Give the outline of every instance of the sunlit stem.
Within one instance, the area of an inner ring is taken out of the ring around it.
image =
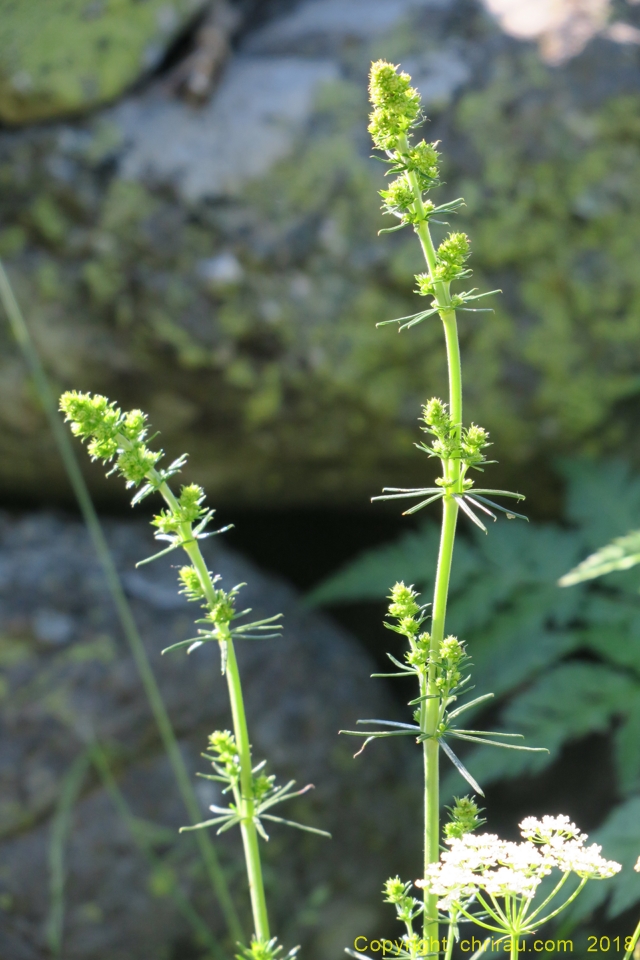
[[[444,960],[451,960],[455,938],[455,926],[457,914],[453,909],[450,915],[450,920],[448,929],[446,949]]]
[[[427,692],[430,696],[421,706],[420,726],[426,736],[424,742],[424,867],[439,860],[439,745],[437,737],[439,714],[436,666],[442,641],[444,637],[446,612],[458,510],[458,504],[451,494],[461,492],[460,460],[443,461],[443,476],[452,484],[443,500],[443,510],[440,545],[433,601],[429,672],[426,683],[426,690],[421,689],[421,695]],[[461,431],[462,408],[461,364],[455,310],[452,309],[448,283],[437,283],[435,297],[444,329],[448,362],[449,384],[449,411],[459,439]],[[419,221],[416,228],[429,271],[433,272],[437,262],[436,252],[430,233],[417,175],[413,171],[408,174],[414,197],[414,207]],[[437,897],[425,890],[424,939],[438,939]],[[399,152],[405,155],[408,151],[407,137],[401,137],[398,143]]]
[[[268,941],[270,937],[269,923],[261,864],[258,837],[254,819],[255,810],[250,743],[239,671],[232,638],[228,626],[220,626],[221,640],[226,646],[226,675],[236,743],[240,762],[240,801],[241,829],[253,916],[255,936],[260,940]],[[191,523],[186,522],[179,525],[179,534],[183,547],[197,573],[207,603],[212,610],[217,602],[214,586],[198,543],[194,536]],[[161,495],[172,513],[177,514],[179,510],[179,502],[167,484],[153,467],[146,475]],[[132,443],[120,433],[117,439],[123,449],[131,449]]]

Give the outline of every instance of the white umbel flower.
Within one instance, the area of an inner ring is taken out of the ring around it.
[[[446,842],[450,849],[442,853],[439,862],[429,865],[424,879],[415,883],[439,897],[438,905],[441,910],[449,910],[454,906],[465,908],[477,896],[485,893],[494,898],[518,898],[531,901],[543,878],[555,868],[566,874],[572,872],[582,879],[604,879],[614,876],[621,868],[621,864],[603,859],[600,845],[584,846],[587,838],[567,816],[527,817],[520,825],[524,840],[518,843],[502,840],[494,834],[468,834],[460,838],[450,838]],[[640,857],[636,868],[640,873]]]

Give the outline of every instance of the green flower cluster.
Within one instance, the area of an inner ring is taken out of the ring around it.
[[[416,601],[419,595],[412,586],[407,587],[402,581],[394,585],[390,597],[391,603],[389,604],[387,616],[397,620],[396,625],[385,623],[387,628],[407,638],[413,651],[423,624],[427,616],[425,612],[426,606],[422,606]]]
[[[420,429],[435,437],[430,446],[418,443],[418,447],[429,454],[443,460],[459,460],[467,467],[479,468],[486,460],[483,452],[489,444],[488,433],[485,429],[474,424],[458,432],[458,424],[454,424],[448,410],[448,406],[438,398],[432,398],[423,405],[422,421],[426,425]]]
[[[235,737],[229,730],[215,731],[208,737],[209,743],[208,752],[203,755],[211,761],[219,779],[226,783],[232,788],[238,785],[241,773],[241,766],[239,753]],[[274,789],[275,775],[267,775],[262,770],[264,762],[252,772],[252,799],[258,804]]]
[[[444,638],[440,646],[438,663],[439,674],[436,680],[436,685],[443,698],[447,698],[452,691],[458,687],[462,678],[460,668],[469,659],[466,653],[464,645],[455,637],[451,635]]]
[[[469,239],[466,234],[458,232],[451,232],[436,250],[436,265],[432,271],[416,275],[417,291],[421,296],[435,295],[437,283],[443,282],[447,283],[470,276],[471,272],[465,265],[470,253]]]
[[[416,602],[419,595],[412,586],[407,587],[402,581],[394,585],[390,597],[387,616],[397,620],[396,624],[383,623],[385,627],[405,637],[409,643],[409,649],[405,654],[406,663],[417,673],[424,675],[430,658],[430,634],[421,629],[426,618],[425,607]]]
[[[136,486],[146,479],[163,455],[163,451],[150,451],[145,441],[147,436],[146,415],[139,410],[132,410],[124,413],[104,396],[79,393],[74,390],[63,394],[60,400],[60,408],[70,422],[72,433],[83,440],[88,440],[88,450],[92,459],[98,459],[106,463],[116,458],[116,469],[125,479],[128,486]]]
[[[445,839],[449,840],[462,837],[472,832],[484,824],[486,820],[480,816],[482,809],[469,796],[461,798],[454,798],[454,803],[452,807],[447,807],[450,819],[444,826]]]
[[[411,77],[405,72],[397,73],[397,67],[381,60],[372,64],[370,75],[369,94],[374,109],[370,117],[369,131],[377,148],[384,150],[392,150],[397,147],[399,138],[404,136],[419,118],[421,102],[419,93],[411,86]]]
[[[410,77],[405,73],[398,73],[398,68],[384,61],[372,64],[370,76],[370,98],[374,109],[370,117],[369,131],[376,147],[387,152],[389,158],[390,172],[401,174],[385,189],[380,191],[383,211],[399,218],[402,226],[406,224],[416,225],[428,219],[436,207],[431,201],[424,200],[423,193],[439,184],[439,154],[436,143],[428,143],[423,140],[414,145],[409,145],[406,133],[421,120],[419,93],[410,85]]]
[[[395,905],[397,914],[397,919],[406,924],[410,930],[412,922],[422,911],[422,904],[408,892],[413,888],[410,882],[405,883],[397,876],[386,881],[383,888],[383,892],[385,896],[384,902],[390,903]]]
[[[215,731],[209,735],[208,753],[204,755],[210,759],[215,769],[231,784],[236,784],[240,776],[240,759],[235,737],[229,730]]]
[[[201,519],[207,513],[207,509],[203,506],[205,495],[204,490],[198,485],[190,484],[182,487],[177,505],[171,510],[162,511],[152,520],[152,524],[157,527],[161,534],[173,534],[178,533],[181,525],[187,523],[193,523]]]

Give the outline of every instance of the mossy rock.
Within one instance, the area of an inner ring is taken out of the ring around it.
[[[366,125],[366,72],[371,57],[388,56],[422,79],[430,58],[453,48],[469,66],[469,80],[450,103],[431,103],[428,137],[442,140],[445,184],[437,199],[466,196],[467,207],[454,224],[472,237],[473,285],[504,292],[491,301],[496,313],[460,313],[466,417],[489,429],[499,467],[491,467],[492,484],[512,484],[535,496],[538,477],[531,472],[559,455],[620,452],[640,460],[637,432],[640,356],[640,281],[637,268],[640,113],[637,52],[597,40],[569,65],[551,70],[540,63],[534,48],[505,39],[480,10],[453,3],[460,17],[429,9],[408,28],[336,54],[342,78],[323,87],[299,148],[235,197],[188,202],[171,182],[124,180],[117,170],[126,155],[111,113],[86,123],[4,134],[0,141],[3,222],[0,244],[46,364],[59,387],[96,390],[149,412],[169,457],[189,450],[191,476],[205,485],[213,501],[257,505],[363,503],[383,485],[420,485],[431,480],[431,466],[414,448],[421,402],[447,391],[442,327],[436,317],[403,334],[375,323],[416,312],[424,302],[414,295],[414,274],[423,268],[414,235],[376,236],[384,223],[376,192],[384,183],[384,168],[371,160]],[[0,483],[6,492],[30,497],[59,495],[67,484],[13,347],[7,341],[0,376]],[[94,492],[103,498],[108,488],[98,468],[91,477]]]
[[[142,74],[157,65],[170,43],[185,25],[206,4],[205,0],[61,0],[0,0],[0,119],[11,124],[21,124],[84,111],[117,97]]]

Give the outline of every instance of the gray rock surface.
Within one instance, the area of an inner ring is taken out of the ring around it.
[[[307,60],[299,58],[252,58],[239,56],[229,66],[216,96],[203,108],[191,108],[157,91],[124,101],[107,118],[117,129],[124,142],[120,170],[122,177],[174,185],[187,202],[195,202],[205,197],[236,197],[246,182],[265,174],[276,162],[289,154],[311,112],[316,91],[321,83],[337,79],[337,65],[329,60]]]
[[[0,653],[3,695],[0,707],[0,955],[7,960],[33,960],[47,955],[47,934],[56,902],[51,893],[51,857],[55,810],[72,765],[95,737],[102,746],[123,797],[151,840],[159,862],[150,868],[95,769],[89,763],[70,815],[71,830],[63,851],[66,870],[62,957],[69,960],[143,960],[195,956],[192,934],[167,894],[166,873],[177,876],[182,892],[221,936],[222,920],[200,871],[191,836],[176,834],[186,818],[128,647],[120,633],[102,575],[83,527],[77,522],[42,514],[0,520]],[[265,643],[246,642],[239,650],[255,759],[266,757],[279,782],[294,777],[300,785],[313,781],[315,792],[291,803],[285,814],[332,831],[333,842],[275,826],[265,851],[268,892],[275,927],[288,947],[302,941],[306,957],[336,957],[355,935],[375,933],[390,923],[378,890],[389,872],[413,873],[419,868],[411,821],[419,822],[418,780],[411,750],[368,749],[368,754],[352,762],[353,742],[336,734],[362,716],[387,716],[394,711],[381,684],[370,680],[371,664],[353,640],[324,617],[304,611],[288,586],[263,574],[217,542],[208,552],[211,567],[222,574],[225,585],[247,580],[243,598],[259,617],[284,612],[285,638]],[[230,727],[227,696],[213,644],[186,656],[181,651],[161,657],[164,646],[193,634],[194,610],[176,592],[175,569],[163,561],[136,571],[133,564],[154,549],[147,526],[133,521],[107,523],[109,541],[191,774],[208,767],[199,757],[211,729]],[[245,922],[248,914],[239,837],[229,833],[215,842]],[[214,783],[198,781],[204,820],[208,805],[221,799]]]

